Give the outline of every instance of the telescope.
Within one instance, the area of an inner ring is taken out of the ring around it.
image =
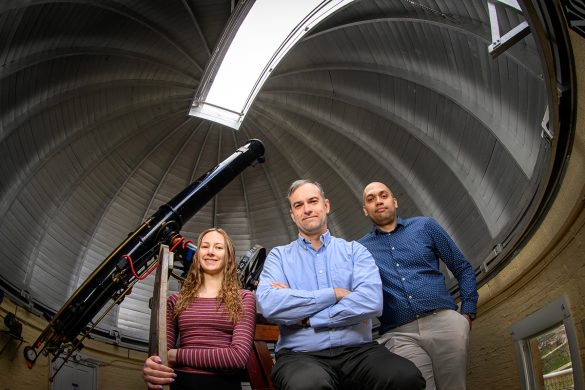
[[[174,245],[183,225],[232,180],[248,167],[264,162],[264,146],[260,140],[252,139],[219,164],[193,182],[146,220],[117,247],[80,286],[51,320],[32,346],[24,347],[24,355],[31,369],[40,354],[52,354],[55,360],[64,350],[70,350],[65,360],[74,352],[82,348],[82,342],[115,304],[119,304],[136,282],[145,278],[157,266],[160,245],[164,244],[180,248],[182,252],[193,248],[187,245]],[[242,265],[241,270],[248,270],[248,275],[244,277],[249,284],[250,275],[255,276],[259,271]],[[92,320],[110,301],[110,306],[100,318],[89,325]],[[260,262],[255,261],[256,266],[261,266]]]

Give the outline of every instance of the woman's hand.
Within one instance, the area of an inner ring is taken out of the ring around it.
[[[143,369],[143,377],[148,386],[149,389],[162,389],[162,385],[169,384],[173,382],[176,375],[172,369],[162,364],[160,357],[156,356],[151,356],[145,361]],[[169,357],[171,352],[173,350],[169,350]],[[173,356],[176,357],[176,349],[175,352]]]

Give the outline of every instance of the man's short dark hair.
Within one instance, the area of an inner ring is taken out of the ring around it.
[[[325,194],[321,184],[316,181],[309,179],[300,179],[295,181],[290,185],[287,198],[289,199],[289,204],[290,202],[290,195],[300,187],[306,184],[312,184],[316,186],[319,190],[324,201],[326,199]]]

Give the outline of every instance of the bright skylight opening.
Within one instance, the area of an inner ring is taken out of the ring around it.
[[[190,114],[212,120],[234,128],[238,129],[253,100],[272,70],[295,43],[309,30],[324,18],[353,0],[332,0],[328,1],[316,0],[256,0],[247,12],[234,12],[233,18],[230,22],[218,49],[205,71],[191,109]],[[251,0],[239,4],[239,7],[249,7]],[[244,21],[236,20],[245,15]],[[233,29],[239,25],[237,32]]]

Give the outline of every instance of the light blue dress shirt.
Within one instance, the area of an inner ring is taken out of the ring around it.
[[[294,351],[313,352],[335,347],[360,345],[372,341],[372,318],[382,314],[382,287],[379,271],[372,256],[365,247],[355,241],[350,242],[334,237],[328,231],[321,236],[322,246],[317,250],[313,249],[310,243],[300,236],[290,244],[273,248],[266,258],[257,291],[257,300],[260,311],[267,320],[279,325],[280,336],[276,346],[276,352],[285,347]],[[333,288],[344,288],[352,292],[337,302]],[[272,282],[285,283],[290,288],[282,289],[270,287]],[[298,324],[305,318],[310,318],[310,327],[303,327]]]

